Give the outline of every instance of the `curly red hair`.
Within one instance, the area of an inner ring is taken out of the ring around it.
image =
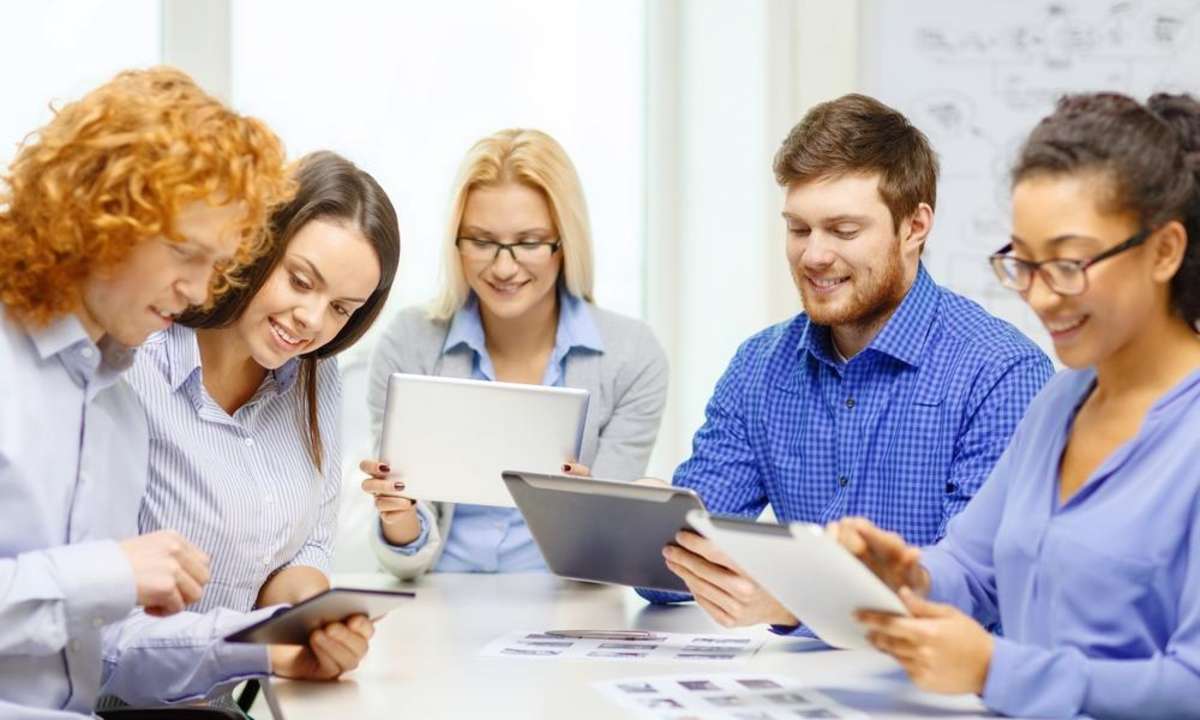
[[[240,202],[246,209],[238,228],[244,238],[234,264],[249,263],[264,249],[267,239],[264,229],[270,209],[288,198],[293,189],[281,140],[259,120],[239,115],[201,90],[185,73],[169,67],[125,71],[77,101],[63,106],[49,123],[25,140],[3,181],[8,186],[0,196],[0,301],[16,319],[38,327],[79,308],[82,284],[91,273],[120,264],[140,241],[158,236],[181,241],[172,224],[180,209],[193,201]],[[219,294],[230,282],[226,273],[217,273],[212,292]]]

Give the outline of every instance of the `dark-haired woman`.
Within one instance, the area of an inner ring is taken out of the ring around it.
[[[208,593],[191,610],[205,612],[219,608],[241,612],[278,603],[296,603],[327,588],[341,477],[338,441],[341,385],[334,355],[352,345],[370,327],[386,300],[397,266],[400,240],[395,212],[387,196],[371,176],[332,152],[307,155],[298,165],[296,198],[272,214],[270,250],[238,274],[240,282],[212,307],[189,313],[171,328],[147,340],[128,376],[145,406],[150,425],[150,479],[139,517],[141,532],[173,526],[208,553],[213,563]],[[309,648],[271,648],[269,661],[275,674],[330,679],[358,665],[372,628],[364,618],[350,624],[336,623],[315,634]]]
[[[1119,94],[1093,94],[1068,97],[1031,133],[1014,168],[1012,244],[992,258],[1001,283],[1020,293],[1051,333],[1059,359],[1070,368],[1056,376],[1035,399],[988,481],[935,547],[918,550],[860,518],[835,524],[830,531],[901,593],[913,617],[860,613],[875,646],[897,658],[917,685],[938,692],[977,692],[989,707],[1004,714],[1034,717],[1200,718],[1200,413],[1200,104],[1188,96],[1155,95],[1144,105]],[[983,626],[999,620],[1004,636],[991,636]]]

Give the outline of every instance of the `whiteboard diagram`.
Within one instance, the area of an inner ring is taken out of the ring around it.
[[[859,82],[863,90],[905,113],[930,139],[942,162],[934,229],[925,252],[925,262],[936,280],[1016,325],[1049,352],[1053,351],[1045,331],[1019,297],[999,286],[986,263],[987,256],[1009,242],[1009,170],[1024,137],[1064,93],[1103,90],[1124,92],[1140,100],[1157,91],[1200,93],[1200,0],[1009,0],[986,2],[951,0],[863,0]]]

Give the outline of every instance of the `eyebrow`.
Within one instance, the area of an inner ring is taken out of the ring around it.
[[[841,214],[826,218],[822,218],[821,223],[828,225],[833,224],[833,225],[850,222],[860,224],[866,224],[871,219],[867,216],[861,215]],[[786,211],[782,211],[781,216],[787,221],[807,223],[807,221],[797,216]]]
[[[1068,233],[1049,238],[1046,242],[1051,249],[1057,248],[1066,242],[1073,240],[1090,240],[1099,242],[1099,239],[1092,236],[1073,233]],[[1028,242],[1015,234],[1011,234],[1010,239],[1015,244],[1028,245]]]
[[[317,280],[322,285],[327,285],[326,280],[314,264],[309,259],[298,253],[293,253],[292,255],[307,265],[310,270]],[[347,301],[356,303],[365,304],[366,298],[340,297],[339,300]]]
[[[528,228],[514,233],[515,236],[523,236],[535,234],[544,235],[554,235],[553,228],[543,227],[536,228]],[[465,233],[485,236],[488,237],[495,237],[495,234],[488,230],[472,225],[460,227],[460,234]]]

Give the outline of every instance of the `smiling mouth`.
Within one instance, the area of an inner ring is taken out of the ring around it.
[[[181,311],[165,311],[155,306],[149,306],[151,311],[165,321],[174,322],[177,316]]]
[[[531,281],[527,280],[526,281],[505,283],[497,283],[490,281],[485,281],[490,288],[497,293],[503,295],[513,295]]]
[[[272,319],[268,318],[269,324],[273,334],[285,347],[296,349],[302,347],[307,341],[304,339],[296,337],[283,328],[282,326]]]
[[[1085,315],[1074,319],[1054,321],[1043,321],[1044,325],[1051,335],[1056,337],[1068,334],[1083,326],[1089,317]]]
[[[806,275],[805,277],[809,284],[819,292],[823,293],[832,291],[849,281],[849,276],[839,277],[841,278],[821,279]]]

